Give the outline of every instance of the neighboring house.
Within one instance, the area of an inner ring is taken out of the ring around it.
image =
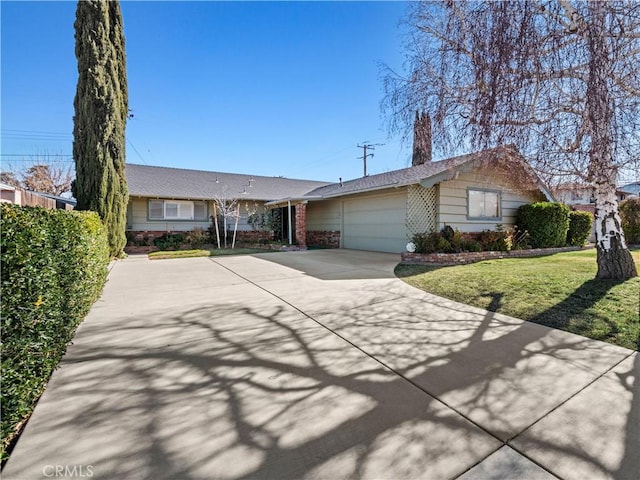
[[[595,216],[595,190],[593,186],[579,183],[565,183],[559,185],[552,190],[557,201],[568,205],[571,209],[581,211],[587,211],[591,213]],[[616,190],[616,197],[619,202],[633,195],[634,185],[640,190],[640,184],[636,183],[623,186]],[[595,225],[594,223],[589,241],[594,242],[596,237],[595,234]]]
[[[77,202],[75,199],[41,192],[30,192],[35,193],[39,196],[50,200],[55,202],[55,208],[60,209],[73,210],[77,206]]]
[[[22,205],[22,189],[4,183],[0,183],[0,202],[14,204],[18,205]]]
[[[554,195],[558,202],[564,203],[570,206],[587,206],[592,205],[595,209],[595,189],[593,186],[579,183],[564,183],[553,188]],[[629,195],[632,190],[628,191],[625,187],[621,187],[616,190],[616,196],[618,201],[624,200]],[[632,188],[633,183],[626,187]]]
[[[554,188],[553,189],[554,195],[558,202],[570,205],[595,205],[594,189],[592,186],[571,182],[573,183],[567,183],[561,184]]]
[[[522,204],[542,200],[553,200],[553,197],[514,147],[498,147],[493,149],[343,182],[333,183],[189,170],[127,164],[126,171],[130,196],[127,229],[137,236],[154,236],[166,231],[188,231],[195,227],[208,228],[215,209],[215,198],[239,199],[241,219],[239,225],[240,233],[250,237],[253,229],[247,220],[252,211],[279,208],[283,220],[281,237],[300,244],[400,253],[414,234],[440,230],[445,224],[464,232],[479,232],[486,229],[495,229],[498,224],[509,226],[514,224],[517,208]]]
[[[61,209],[72,210],[76,205],[76,201],[72,199],[57,196],[41,192],[34,192],[0,182],[0,202],[9,203],[24,206],[38,206],[49,209]]]
[[[626,184],[617,189],[625,196],[622,199],[634,197],[640,197],[640,182],[635,182],[633,183]]]

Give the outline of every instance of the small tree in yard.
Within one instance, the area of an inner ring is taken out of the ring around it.
[[[223,232],[224,248],[228,247],[227,233],[228,234],[229,221],[234,221],[234,227],[232,244],[232,248],[235,248],[235,241],[240,213],[239,209],[240,207],[238,199],[228,198],[227,195],[228,188],[224,187],[221,194],[214,197],[214,205],[215,211],[213,217],[216,233],[216,237],[218,248],[221,248],[220,233],[219,231],[218,216],[222,216],[223,226]]]
[[[91,210],[98,213],[107,228],[111,255],[118,257],[126,243],[125,229],[128,192],[125,174],[125,130],[128,113],[128,97],[122,16],[119,1],[83,0],[77,3],[75,27],[76,54],[79,74],[75,99],[73,155],[76,163],[76,178],[74,192],[80,210]]]
[[[637,269],[625,242],[616,196],[616,181],[619,170],[637,170],[640,159],[640,4],[636,1],[533,0],[482,2],[459,0],[414,3],[407,17],[408,31],[407,51],[408,77],[388,70],[385,80],[386,98],[384,104],[391,116],[390,129],[410,132],[415,110],[432,112],[433,142],[445,152],[514,142],[545,179],[580,180],[594,186],[596,205],[595,224],[598,268],[597,278],[626,279],[637,275]]]

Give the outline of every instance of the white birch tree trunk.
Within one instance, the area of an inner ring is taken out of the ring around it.
[[[225,250],[227,247],[227,228],[228,230],[227,223],[227,218],[226,211],[225,214],[223,216],[223,228],[224,244]]]
[[[598,272],[595,278],[602,279],[626,279],[637,276],[637,270],[632,257],[626,245],[620,219],[616,194],[616,182],[617,170],[614,163],[612,147],[613,143],[612,129],[613,110],[607,82],[611,75],[611,57],[607,48],[605,23],[606,17],[602,2],[590,2],[591,18],[587,30],[590,56],[589,61],[589,77],[587,91],[587,106],[591,137],[589,174],[595,185],[596,210],[595,223]]]
[[[233,237],[232,244],[232,249],[235,249],[236,238],[238,225],[240,214],[240,206],[238,202],[235,217],[235,221]]]

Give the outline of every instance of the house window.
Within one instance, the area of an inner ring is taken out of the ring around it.
[[[149,219],[164,219],[164,200],[149,200]]]
[[[194,218],[196,219],[207,220],[208,216],[207,215],[207,207],[205,202],[193,202],[194,208]]]
[[[165,219],[194,220],[193,211],[193,202],[179,201],[164,201],[164,215]]]
[[[501,220],[501,194],[499,191],[476,189],[467,189],[468,195],[467,201],[468,211],[468,218],[473,219],[484,220],[488,219],[493,220]]]
[[[207,220],[207,207],[205,202],[191,201],[167,200],[153,199],[155,200],[149,200],[148,209],[149,220]]]

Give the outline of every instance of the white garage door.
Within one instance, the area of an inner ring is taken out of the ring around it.
[[[404,251],[407,242],[406,238],[406,189],[386,194],[373,195],[345,200],[343,213],[343,248],[398,253]]]

